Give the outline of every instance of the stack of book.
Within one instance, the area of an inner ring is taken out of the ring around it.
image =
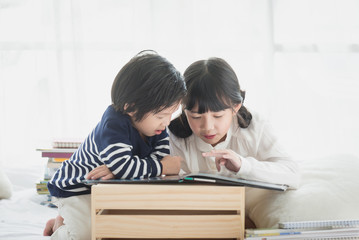
[[[52,143],[53,147],[49,148],[42,148],[36,150],[41,152],[41,157],[46,159],[46,164],[44,174],[44,178],[40,180],[40,181],[36,183],[36,189],[38,194],[47,196],[46,200],[40,203],[43,205],[47,205],[50,207],[55,207],[51,202],[51,197],[48,190],[47,185],[48,182],[56,172],[58,168],[60,168],[63,161],[68,160],[81,144],[81,142],[77,140],[76,141],[62,140],[57,140]]]
[[[60,168],[61,164],[66,160],[68,160],[77,149],[78,148],[49,148],[47,149],[38,149],[38,151],[41,151],[41,155],[42,157],[47,159],[47,161],[45,169],[44,179],[46,180],[50,180],[58,168]]]
[[[277,229],[272,228],[270,229],[246,229],[245,231],[246,239],[251,240],[274,240],[279,239],[283,240],[288,239],[310,239],[314,240],[325,239],[359,239],[359,220],[331,220],[329,221],[313,221],[291,222],[284,222],[279,224]]]

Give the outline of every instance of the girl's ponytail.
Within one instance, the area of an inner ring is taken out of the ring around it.
[[[247,128],[249,126],[252,119],[252,115],[243,104],[245,97],[245,91],[240,90],[240,93],[242,97],[242,105],[237,114],[238,123],[241,128]]]
[[[187,118],[183,110],[182,113],[179,117],[175,118],[177,119],[172,120],[169,126],[168,127],[171,132],[177,137],[182,138],[186,138],[192,135],[192,131],[187,120]]]

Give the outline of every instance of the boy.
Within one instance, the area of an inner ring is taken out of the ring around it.
[[[178,174],[180,167],[180,157],[169,156],[169,141],[166,129],[170,122],[172,114],[177,110],[186,92],[186,88],[181,74],[175,69],[173,65],[164,58],[153,52],[146,51],[140,53],[133,58],[120,70],[113,83],[111,92],[112,104],[108,107],[99,123],[69,160],[65,161],[49,182],[48,187],[51,195],[55,197],[55,203],[59,209],[59,217],[49,220],[44,231],[45,236],[52,235],[51,239],[91,239],[90,206],[90,187],[80,182],[85,179],[108,179],[115,178],[126,179],[158,176],[162,174],[168,175],[173,174]]]

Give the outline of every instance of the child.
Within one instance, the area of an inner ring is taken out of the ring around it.
[[[170,131],[170,138],[171,154],[181,156],[184,160],[181,167],[184,172],[217,172],[234,177],[280,184],[286,184],[293,188],[297,187],[299,183],[299,173],[297,163],[284,152],[270,128],[267,122],[262,119],[259,115],[250,113],[243,104],[245,93],[240,88],[236,74],[227,62],[219,58],[212,58],[195,62],[187,68],[184,74],[187,90],[187,94],[182,102],[184,110],[180,116],[172,121],[169,127]]]
[[[186,91],[185,85],[181,74],[175,69],[173,65],[164,58],[152,52],[145,51],[140,53],[133,58],[120,70],[113,83],[111,92],[112,104],[105,111],[99,123],[69,160],[65,161],[49,182],[48,187],[51,195],[55,197],[59,212],[59,217],[49,220],[44,231],[44,235],[52,235],[52,239],[91,239],[90,208],[90,187],[80,182],[85,179],[105,179],[116,178],[123,179],[153,177],[161,175],[179,174],[181,158],[169,156],[169,141],[166,129],[170,122],[172,114],[177,110]]]

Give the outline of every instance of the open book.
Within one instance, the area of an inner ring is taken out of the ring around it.
[[[258,188],[274,190],[282,191],[286,191],[288,187],[287,185],[269,183],[251,180],[248,180],[215,174],[207,173],[190,173],[192,174],[179,175],[175,175],[156,177],[136,179],[127,179],[95,180],[83,180],[83,183],[90,185],[101,183],[124,184],[133,184],[156,183],[161,183],[166,184],[171,183],[180,184],[184,184],[188,183],[224,185],[231,186],[241,186]]]

